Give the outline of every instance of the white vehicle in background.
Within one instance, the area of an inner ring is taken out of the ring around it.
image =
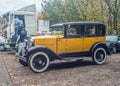
[[[2,36],[0,36],[0,51],[5,51],[5,50],[10,48],[10,47],[7,43],[6,45],[5,38]]]
[[[4,30],[4,36],[6,39],[7,44],[11,45],[9,46],[12,47],[14,48],[19,34],[20,34],[20,31],[19,31],[21,28],[25,30],[26,31],[28,35],[37,35],[37,21],[36,12],[36,8],[35,4],[33,5],[32,5],[22,8],[18,10],[9,12],[3,15],[4,19],[5,17],[6,22]]]

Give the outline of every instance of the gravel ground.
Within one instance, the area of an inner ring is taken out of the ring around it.
[[[28,67],[24,67],[21,65],[19,63],[14,54],[14,51],[9,51],[5,52],[2,52],[2,57],[4,61],[11,79],[14,86],[120,86],[120,52],[116,54],[111,55],[113,56],[108,56],[107,62],[105,64],[101,65],[94,65],[91,60],[92,59],[87,59],[82,62],[78,61],[69,62],[63,61],[55,61],[50,64],[50,66],[46,72],[40,73],[35,73],[31,71]]]

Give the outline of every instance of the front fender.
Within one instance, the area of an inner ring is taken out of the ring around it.
[[[37,46],[29,48],[26,55],[27,59],[29,59],[29,57],[33,54],[37,52],[45,52],[49,57],[50,61],[52,61],[56,59],[61,59],[57,54],[50,49],[44,46]]]

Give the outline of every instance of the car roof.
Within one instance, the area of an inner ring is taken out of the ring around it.
[[[103,25],[103,23],[97,22],[93,22],[88,21],[84,22],[73,22],[61,23],[55,24],[50,26],[52,27],[57,26],[70,25],[77,25],[80,24],[78,25],[88,24],[92,24],[96,25],[101,24]]]

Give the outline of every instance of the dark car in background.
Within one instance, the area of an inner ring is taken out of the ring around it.
[[[110,50],[111,51],[113,52],[111,53],[115,53],[120,50],[120,36],[116,35],[108,35],[110,36],[106,36],[106,43],[108,47]]]

